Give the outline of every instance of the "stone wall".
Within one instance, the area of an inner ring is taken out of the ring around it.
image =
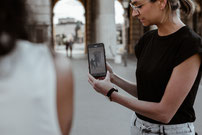
[[[29,19],[29,25],[28,27],[31,41],[39,43],[45,42],[50,43],[51,41],[51,22],[51,2],[48,0],[27,0],[27,8],[29,11],[29,16],[28,21]]]

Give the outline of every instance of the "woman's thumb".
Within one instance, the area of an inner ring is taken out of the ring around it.
[[[110,74],[108,70],[107,72],[106,79],[109,80],[110,80]]]

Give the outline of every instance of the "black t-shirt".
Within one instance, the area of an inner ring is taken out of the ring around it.
[[[137,80],[138,99],[141,100],[155,102],[160,102],[165,90],[173,70],[176,66],[195,54],[198,53],[202,56],[202,40],[200,36],[199,36],[186,26],[184,26],[176,32],[167,36],[159,36],[157,30],[153,30],[146,33],[144,35],[139,41],[135,47],[135,51],[137,59],[138,59],[137,64],[136,76]],[[168,124],[176,124],[195,121],[195,113],[193,107],[196,95],[199,85],[201,77],[201,73],[202,65],[196,79],[189,93],[180,107],[177,112],[172,119]],[[161,123],[154,120],[148,118],[136,113],[139,118],[153,123]]]

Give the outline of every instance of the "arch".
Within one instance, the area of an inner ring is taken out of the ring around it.
[[[55,4],[60,0],[52,0],[52,8],[54,8]],[[84,7],[85,7],[86,0],[79,0],[77,1],[81,2]]]
[[[70,31],[67,32],[62,30],[63,31],[60,30],[58,31],[55,27],[54,26],[54,21],[53,23],[54,17],[53,19],[54,13],[53,11],[58,2],[63,1],[61,0],[53,0],[52,3],[52,10],[51,8],[52,12],[52,18],[51,16],[52,24],[52,35],[53,39],[52,43],[55,44],[55,41],[53,40],[57,40],[53,38],[57,35],[56,34],[60,33],[59,31],[60,31],[66,35],[75,34],[75,38],[76,37],[79,37],[77,38],[75,39],[82,39],[78,40],[75,41],[78,41],[80,44],[80,41],[82,42],[83,40],[84,42],[83,38],[81,38],[83,39],[79,38],[80,37],[81,36],[77,36],[77,32],[75,32],[75,28],[72,28],[73,27],[75,27],[78,25],[80,26],[81,25],[84,26],[84,29],[85,29],[85,24],[83,25],[83,23],[80,23],[80,21],[77,22],[79,23],[77,23],[76,19],[75,22],[74,19],[71,20],[69,17],[68,20],[65,21],[68,21],[70,23],[69,21],[73,21],[74,23],[75,24],[69,24],[71,25],[73,26],[67,26],[65,24],[65,27],[71,27]],[[86,11],[85,8],[85,0],[72,0],[74,3],[74,1],[81,4],[84,10],[84,12],[81,13],[85,15],[85,11]],[[86,21],[85,20],[84,18],[84,20],[82,19],[84,22]],[[84,38],[85,36],[85,31],[84,33]],[[75,18],[75,17],[72,16],[72,18]],[[81,19],[78,19],[79,21]],[[76,26],[74,26],[72,25],[76,25]],[[81,29],[83,28],[82,26]],[[64,21],[66,20],[62,20]],[[80,33],[79,35],[81,35]],[[59,39],[58,37],[57,39]]]
[[[116,38],[117,44],[120,44],[125,45],[125,37],[122,37],[125,35],[125,31],[123,29],[124,22],[124,18],[123,13],[124,15],[124,9],[121,2],[118,0],[116,0],[114,4],[115,4],[115,17],[116,31],[116,35],[117,33]]]
[[[52,0],[52,9],[55,5],[55,4],[60,0]]]

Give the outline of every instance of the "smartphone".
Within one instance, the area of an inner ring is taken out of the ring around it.
[[[88,58],[89,72],[92,76],[96,78],[105,77],[106,75],[107,70],[106,65],[106,60],[104,44],[102,43],[97,43],[95,44],[89,44],[87,48],[88,52]]]

